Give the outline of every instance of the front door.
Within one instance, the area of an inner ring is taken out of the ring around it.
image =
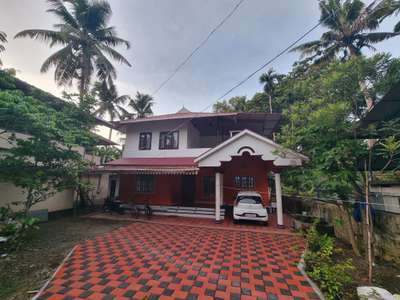
[[[182,205],[185,206],[193,206],[195,197],[196,177],[197,176],[192,175],[182,176]]]

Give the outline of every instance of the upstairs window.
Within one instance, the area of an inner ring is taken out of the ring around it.
[[[150,132],[142,132],[144,133],[140,133],[139,142],[139,150],[150,150],[151,148],[152,133]]]
[[[152,193],[154,190],[154,176],[152,175],[138,175],[136,178],[136,192],[143,193]]]
[[[253,190],[255,187],[255,177],[253,176],[235,176],[234,179],[234,183],[235,187],[240,189],[247,190]]]
[[[178,149],[179,147],[179,131],[169,131],[165,132],[161,132],[160,134],[159,145],[159,149]]]

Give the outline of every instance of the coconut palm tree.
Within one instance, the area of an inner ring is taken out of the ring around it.
[[[120,119],[128,113],[122,106],[131,98],[127,95],[119,96],[116,87],[111,78],[107,78],[109,79],[101,82],[96,82],[92,90],[92,94],[97,100],[97,107],[94,113],[96,116],[101,117],[108,115],[111,121],[118,119]],[[112,128],[110,128],[109,135],[110,140],[112,136]]]
[[[373,1],[367,6],[360,0],[321,0],[319,4],[321,13],[320,20],[322,25],[328,29],[319,40],[304,43],[292,49],[292,51],[300,51],[307,62],[311,62],[317,64],[329,62],[339,57],[344,60],[354,57],[360,56],[364,47],[375,51],[374,44],[390,38],[396,36],[398,33],[388,32],[378,32],[374,31],[387,13],[387,1]],[[374,102],[370,95],[364,81],[359,81],[360,87],[365,97],[367,109],[372,108]]]
[[[114,49],[117,46],[124,45],[128,50],[130,46],[129,42],[118,37],[114,28],[108,25],[112,12],[111,8],[107,1],[103,0],[47,0],[51,7],[46,11],[55,15],[61,22],[54,25],[54,30],[32,29],[21,31],[14,38],[21,38],[28,37],[49,43],[50,47],[57,46],[63,47],[46,59],[41,68],[41,72],[47,72],[50,67],[55,67],[55,81],[60,85],[71,85],[74,79],[79,81],[78,87],[81,99],[89,90],[89,86],[93,75],[95,74],[99,80],[104,80],[110,76],[116,78],[116,71],[109,59],[131,66],[127,59]]]
[[[143,118],[149,115],[153,115],[152,107],[154,103],[154,100],[152,96],[145,94],[144,94],[137,92],[135,98],[130,101],[129,105],[135,112],[137,118]]]
[[[328,62],[340,56],[343,60],[351,57],[360,55],[363,48],[375,49],[373,45],[384,40],[397,35],[391,32],[375,32],[386,9],[385,1],[374,1],[367,6],[360,0],[322,0],[319,4],[321,13],[320,20],[322,25],[329,30],[323,33],[320,39],[302,44],[292,49],[292,51],[300,51],[304,56],[312,59],[315,63]]]
[[[264,91],[268,97],[269,99],[269,108],[271,114],[272,112],[272,101],[275,94],[275,90],[280,81],[283,77],[283,75],[276,73],[273,68],[270,68],[267,72],[262,74],[260,77],[259,82],[264,85],[263,87]]]
[[[7,37],[6,33],[5,33],[1,31],[0,32],[0,43],[6,43],[7,41]],[[1,52],[5,51],[5,47],[1,44],[0,45],[0,52]],[[0,58],[0,66],[2,66],[2,62]]]
[[[382,19],[383,19],[390,16],[394,14],[398,15],[400,12],[400,1],[398,0],[386,0],[382,1],[384,2],[386,10],[384,15]],[[400,20],[396,25],[395,23],[394,32],[399,33],[400,33]]]

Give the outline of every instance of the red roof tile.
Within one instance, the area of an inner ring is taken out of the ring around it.
[[[140,157],[142,158],[125,158],[113,161],[107,163],[107,165],[112,166],[143,166],[166,167],[173,167],[190,166],[194,166],[198,165],[194,162],[195,157],[175,157],[165,158],[167,157],[159,158],[146,158]]]

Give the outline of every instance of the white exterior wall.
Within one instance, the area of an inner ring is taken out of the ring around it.
[[[52,212],[62,210],[70,209],[73,207],[74,193],[72,190],[66,190],[56,194],[45,201],[38,203],[32,207],[31,211],[44,209],[48,209],[48,212]],[[15,187],[12,183],[0,182],[0,207],[6,206],[10,204],[12,209],[18,210],[23,207],[11,205],[14,202],[20,202],[26,200],[26,196],[21,188]]]
[[[74,190],[65,190],[50,197],[45,201],[38,203],[32,207],[31,211],[44,209],[48,209],[48,212],[53,212],[63,210],[72,209],[75,196]],[[21,189],[8,182],[0,182],[0,207],[5,206],[14,202],[20,202],[25,200],[26,196]],[[107,174],[103,174],[101,175],[95,175],[86,177],[94,188],[93,196],[95,204],[102,204],[104,200],[108,195],[109,175]],[[100,164],[100,157],[83,153],[85,152],[83,147],[77,147],[73,149],[82,155],[83,155],[84,159],[96,164]],[[11,133],[2,133],[0,140],[0,149],[5,150],[11,149],[14,146],[7,141]],[[26,134],[16,133],[16,137],[19,139],[26,139],[30,137]],[[12,205],[11,208],[18,210],[20,207]]]
[[[193,132],[197,129],[193,127],[190,128],[187,124],[182,124],[182,120],[172,120],[170,121],[159,121],[133,124],[128,126],[126,134],[126,142],[123,153],[123,158],[134,157],[196,157],[210,149],[208,148],[188,148],[197,143],[198,133]],[[168,131],[172,131],[177,129],[179,132],[179,149],[173,149],[163,150],[159,149],[159,140],[160,132]],[[139,150],[139,137],[141,132],[152,132],[152,142],[150,150]]]
[[[376,209],[384,210],[389,212],[400,213],[400,185],[398,186],[372,186],[371,188],[371,192],[380,193],[382,193],[382,198],[384,206],[380,205],[381,206],[376,206]]]

